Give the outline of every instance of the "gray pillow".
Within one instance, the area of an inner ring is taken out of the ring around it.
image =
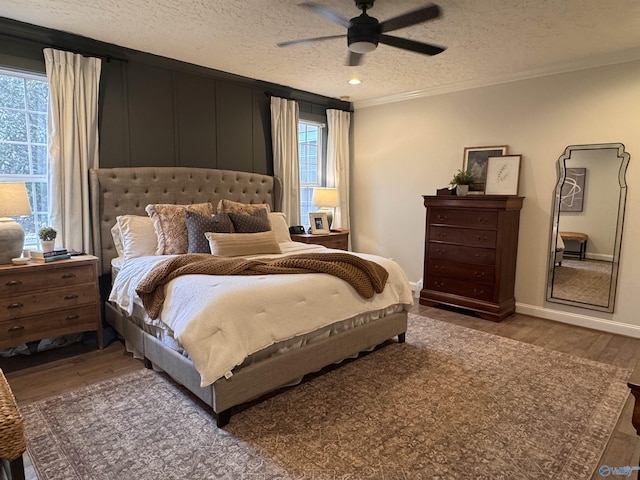
[[[204,234],[205,232],[226,233],[231,233],[234,231],[232,223],[228,215],[224,212],[211,216],[204,215],[188,210],[185,213],[188,236],[188,253],[210,253],[210,248],[209,243]]]
[[[259,209],[250,214],[245,213],[229,212],[227,214],[230,218],[234,227],[235,233],[257,233],[269,231],[271,230],[271,225],[268,218],[268,212],[264,209]]]

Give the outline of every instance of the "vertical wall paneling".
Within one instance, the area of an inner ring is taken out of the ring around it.
[[[131,166],[172,166],[176,165],[174,133],[173,88],[172,74],[171,70],[138,63],[128,63],[128,97]]]
[[[176,72],[175,77],[175,98],[177,145],[178,156],[176,163],[180,166],[211,168],[217,168],[216,146],[217,142],[216,121],[216,83],[214,79],[198,75],[181,72]]]
[[[272,137],[271,132],[270,99],[262,90],[254,89],[253,94],[253,171],[259,173],[273,175]]]
[[[129,142],[129,127],[127,103],[127,65],[121,61],[111,60],[102,62],[99,98],[99,162],[100,167],[127,167],[131,165]]]
[[[227,82],[219,81],[216,88],[217,134],[218,141],[217,146],[217,164],[220,169],[234,169],[244,171],[253,171],[253,144],[252,140],[253,120],[253,105],[252,88]]]

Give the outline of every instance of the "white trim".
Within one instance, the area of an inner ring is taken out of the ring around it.
[[[413,99],[496,85],[535,78],[560,74],[606,66],[636,61],[640,59],[640,49],[636,48],[613,54],[609,54],[585,60],[580,60],[566,64],[550,66],[525,72],[520,72],[497,77],[478,79],[428,88],[420,90],[353,102],[355,110],[363,108]]]
[[[536,317],[560,322],[606,332],[636,338],[640,338],[640,325],[633,325],[617,322],[602,318],[593,317],[581,314],[556,310],[520,303],[516,303],[516,312]]]

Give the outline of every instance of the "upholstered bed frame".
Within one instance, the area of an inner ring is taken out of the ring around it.
[[[407,328],[407,312],[396,313],[343,332],[235,370],[229,379],[223,377],[207,388],[200,387],[200,376],[189,359],[166,346],[153,336],[145,332],[133,323],[121,309],[107,301],[105,308],[106,321],[137,350],[144,355],[146,366],[155,365],[212,407],[219,428],[230,421],[232,407],[251,400],[292,382],[307,374],[371,348],[395,336],[402,342]],[[145,208],[147,204],[156,203],[186,204],[208,202],[215,206],[223,198],[246,203],[269,203],[275,212],[281,209],[282,186],[278,178],[259,174],[222,170],[182,167],[142,167],[134,168],[90,169],[90,190],[94,254],[99,256],[101,273],[106,274],[111,271],[111,260],[117,256],[110,232],[117,216],[127,214],[146,215]]]

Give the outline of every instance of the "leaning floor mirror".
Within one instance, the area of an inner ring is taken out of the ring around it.
[[[553,215],[550,234],[547,288],[547,301],[570,305],[606,312],[613,312],[614,308],[626,199],[626,171],[630,157],[622,143],[569,145],[557,161],[558,181],[553,194]]]

